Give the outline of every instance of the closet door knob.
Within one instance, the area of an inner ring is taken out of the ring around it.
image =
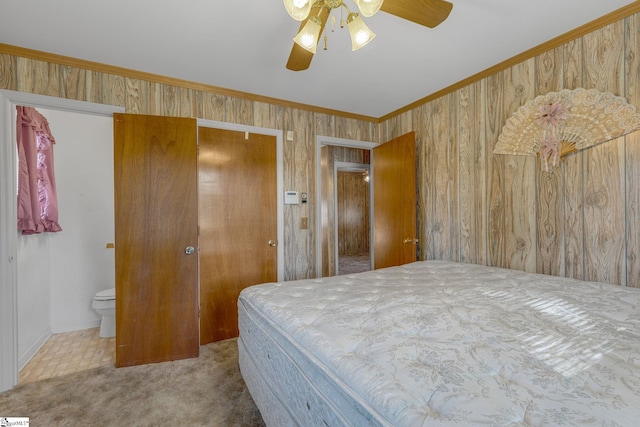
[[[186,255],[190,255],[194,253],[195,251],[194,247],[190,246],[188,246],[187,248],[186,246],[185,253]]]

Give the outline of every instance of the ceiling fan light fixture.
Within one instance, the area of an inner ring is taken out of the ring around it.
[[[311,16],[305,24],[300,32],[294,37],[293,41],[301,47],[310,52],[315,54],[319,38],[321,31],[321,23],[320,19],[316,16]]]
[[[352,45],[352,51],[357,50],[366,45],[376,36],[368,27],[362,19],[357,13],[350,13],[347,19],[347,26],[351,37]]]
[[[370,17],[376,14],[380,9],[383,3],[383,0],[354,0],[359,9],[361,14],[366,17]]]
[[[312,5],[312,0],[283,0],[286,9],[289,14],[294,20],[301,21],[307,18],[310,12]]]

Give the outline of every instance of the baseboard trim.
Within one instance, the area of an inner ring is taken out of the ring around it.
[[[79,322],[68,322],[55,325],[52,325],[52,334],[64,333],[93,328],[99,327],[101,322],[101,318],[94,318],[96,319],[87,320]]]
[[[19,368],[19,371],[22,370],[35,355],[51,336],[52,334],[51,330],[47,329],[25,352],[24,354],[19,356],[18,364]]]

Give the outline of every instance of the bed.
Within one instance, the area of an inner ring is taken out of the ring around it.
[[[605,284],[446,261],[420,261],[406,265],[350,275],[259,285],[244,289],[239,298],[239,364],[244,379],[268,426],[552,426],[569,425],[592,426],[640,426],[640,290]]]

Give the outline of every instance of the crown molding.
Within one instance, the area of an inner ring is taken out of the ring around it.
[[[378,119],[374,117],[362,115],[336,110],[259,95],[181,79],[100,63],[67,56],[0,43],[0,54],[5,54],[66,66],[74,67],[107,74],[117,75],[127,78],[136,79],[210,93],[276,105],[289,108],[298,109],[324,114],[376,123]]]

